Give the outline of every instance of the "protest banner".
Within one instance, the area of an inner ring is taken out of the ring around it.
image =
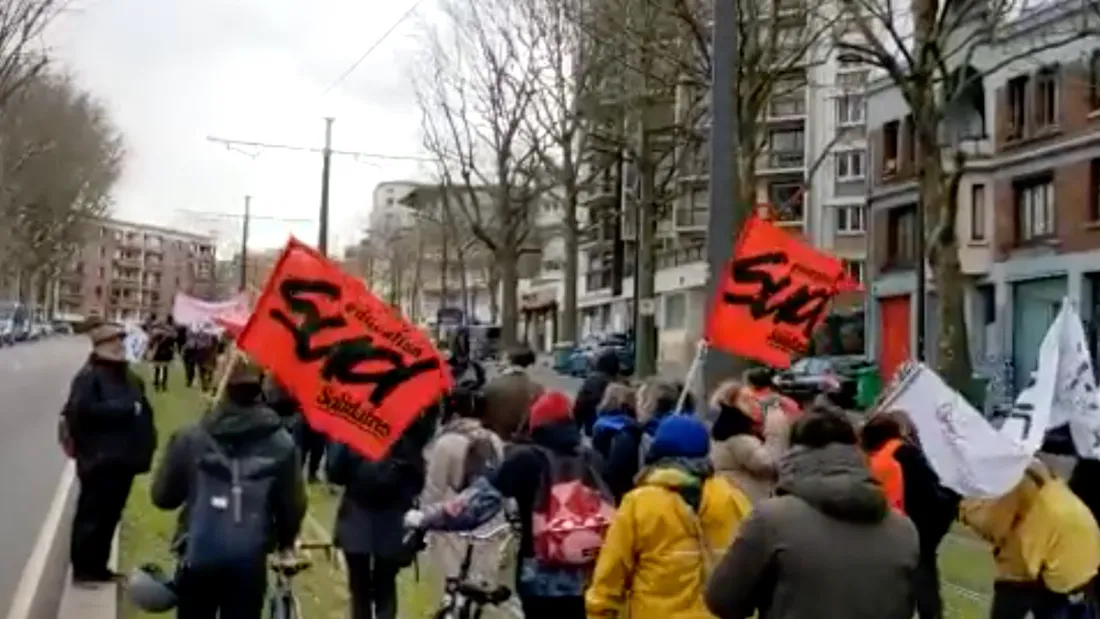
[[[710,346],[781,368],[789,367],[792,356],[806,352],[814,331],[826,317],[829,303],[847,277],[843,263],[840,259],[818,250],[761,217],[753,216],[744,226],[735,248],[734,255],[719,284],[707,324],[706,338]]]
[[[251,306],[248,294],[241,293],[223,301],[205,301],[183,293],[177,292],[174,298],[172,316],[175,323],[196,331],[213,332],[220,332],[222,328],[216,319],[220,316],[247,315]]]
[[[125,334],[124,345],[127,362],[136,363],[143,360],[149,343],[149,336],[139,324],[132,322],[124,324]]]
[[[1003,496],[1018,483],[1036,452],[1027,448],[1023,442],[996,429],[960,394],[948,386],[934,371],[919,363],[913,363],[905,367],[875,408],[882,411],[901,410],[907,413],[917,433],[921,447],[943,485],[965,497],[988,498]],[[1045,431],[1033,426],[1041,438]]]
[[[302,243],[292,238],[280,257],[248,321],[237,339],[237,347],[276,375],[301,403],[306,418],[312,427],[374,460],[383,456],[411,422],[450,388],[452,380],[444,360],[425,335],[369,292],[363,282],[342,272],[337,265]]]
[[[1057,316],[1048,329],[1041,343],[1038,354],[1038,363],[1033,372],[1031,368],[1017,368],[1018,371],[1031,371],[1029,381],[1018,396],[1000,428],[1001,434],[1010,440],[1018,442],[1029,454],[1034,455],[1042,445],[1048,430],[1053,427],[1052,411],[1055,403],[1055,388],[1058,372],[1062,346],[1062,335],[1065,318],[1063,309]]]

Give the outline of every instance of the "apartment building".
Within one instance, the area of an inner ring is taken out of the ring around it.
[[[950,162],[957,147],[968,153],[959,191],[958,227],[962,270],[966,277],[966,317],[974,366],[991,380],[994,398],[1011,399],[1023,386],[1036,365],[1041,339],[1066,295],[1079,306],[1095,357],[1100,351],[1100,75],[1100,37],[1084,36],[1052,49],[1047,43],[1079,28],[1097,32],[1097,12],[1080,2],[1059,2],[1034,9],[997,28],[995,38],[983,40],[964,30],[959,36],[978,41],[966,72],[981,78],[964,103],[953,110],[943,131],[949,145],[941,155]],[[867,330],[869,349],[877,357],[884,372],[890,372],[916,350],[917,187],[915,178],[922,156],[914,144],[912,120],[897,90],[878,82],[869,89],[868,114],[871,129],[873,182],[870,190],[872,294]],[[926,355],[935,360],[936,292],[930,279],[927,288]]]
[[[820,44],[798,47],[798,40],[814,30],[820,11],[803,2],[782,0],[777,8],[777,38],[805,52],[805,59],[782,58],[782,75],[760,120],[762,145],[755,159],[755,202],[772,206],[771,216],[785,227],[847,260],[853,275],[862,280],[866,255],[866,111],[863,95],[869,69],[837,55],[831,46],[832,36],[819,36]],[[709,224],[709,164],[707,137],[709,113],[698,114],[700,94],[681,86],[673,95],[652,104],[667,106],[677,125],[695,127],[699,133],[694,144],[676,146],[673,180],[662,192],[668,201],[657,209],[665,215],[657,221],[656,313],[659,330],[658,355],[662,362],[685,362],[694,354],[695,343],[701,335],[708,305],[706,247]],[[589,215],[589,234],[582,242],[580,307],[582,333],[625,330],[632,324],[636,227],[629,204],[636,198],[637,172],[614,153],[614,149],[598,147],[590,162],[597,180],[585,197]],[[616,136],[622,113],[622,104],[612,97],[597,100],[592,130],[597,143],[601,136]],[[862,299],[855,295],[844,301],[862,311]],[[845,35],[846,24],[838,24],[838,35]],[[666,141],[674,132],[656,136]]]
[[[77,321],[94,316],[116,321],[143,320],[154,314],[161,318],[170,314],[176,291],[204,298],[210,298],[217,293],[215,243],[213,238],[154,226],[105,219],[95,222],[86,241],[59,276],[56,291],[56,314],[60,319]]]

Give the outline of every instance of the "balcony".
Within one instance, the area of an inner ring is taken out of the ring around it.
[[[789,151],[764,151],[757,159],[757,174],[780,174],[801,173],[805,171],[805,150]]]
[[[123,252],[115,255],[114,260],[115,264],[122,266],[138,267],[140,268],[143,264],[142,256],[139,253]]]
[[[656,257],[656,265],[658,270],[671,268],[703,261],[706,259],[706,250],[705,245],[700,244],[659,253]]]
[[[767,110],[767,120],[770,122],[781,122],[804,121],[807,115],[807,107],[806,103],[805,92],[793,93],[775,98],[769,102]]]
[[[693,209],[677,209],[674,214],[674,225],[677,231],[705,229],[709,226],[709,209],[705,208]]]

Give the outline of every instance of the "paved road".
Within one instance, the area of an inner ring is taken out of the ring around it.
[[[65,459],[56,444],[57,419],[72,376],[88,353],[88,345],[86,339],[72,336],[0,349],[0,492],[3,508],[0,518],[0,617],[6,613],[60,479]]]

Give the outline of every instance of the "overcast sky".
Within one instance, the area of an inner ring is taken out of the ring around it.
[[[322,93],[414,4],[412,0],[79,0],[80,11],[61,16],[47,37],[58,58],[75,72],[82,85],[102,98],[126,138],[129,152],[124,177],[116,190],[116,217],[207,232],[218,229],[224,246],[239,234],[237,220],[198,217],[183,211],[240,213],[246,193],[253,195],[253,214],[266,217],[310,219],[307,224],[255,220],[252,239],[254,246],[278,246],[292,233],[312,243],[316,241],[322,158],[317,154],[263,150],[243,154],[206,141],[207,136],[318,147],[323,143],[324,116],[335,116],[333,146],[338,149],[402,155],[421,154],[418,112],[408,75],[413,70],[420,15],[407,19],[358,69],[328,95]],[[330,246],[342,246],[355,242],[366,222],[372,188],[382,180],[425,177],[426,164],[333,157]]]

